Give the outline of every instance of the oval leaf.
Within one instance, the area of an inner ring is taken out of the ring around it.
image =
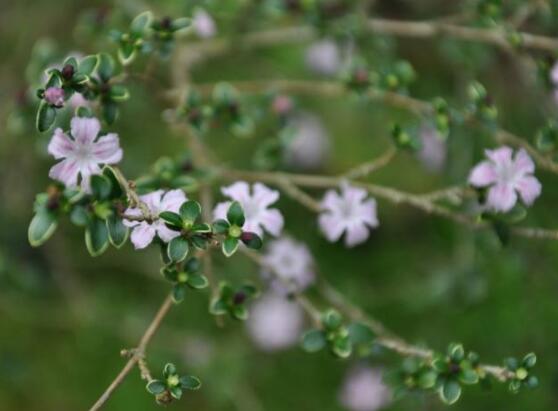
[[[29,226],[28,233],[28,237],[30,245],[34,247],[40,246],[50,238],[54,232],[57,226],[57,220],[55,215],[51,213],[46,210],[41,210],[34,216]]]
[[[189,249],[189,245],[187,240],[180,236],[178,236],[171,240],[168,245],[167,252],[169,259],[173,262],[178,262],[183,261],[186,257],[188,253]]]

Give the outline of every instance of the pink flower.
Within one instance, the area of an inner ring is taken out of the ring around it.
[[[419,159],[428,170],[432,172],[440,171],[445,165],[447,154],[447,150],[446,143],[434,127],[427,125],[422,125],[420,132],[420,137],[422,145],[421,149],[417,153]]]
[[[284,154],[284,159],[287,165],[297,169],[305,170],[316,169],[323,165],[329,156],[331,147],[327,131],[319,118],[315,115],[304,113],[293,118],[289,121],[288,125],[293,134]]]
[[[252,305],[249,318],[247,322],[248,332],[257,346],[264,351],[274,351],[284,349],[297,344],[303,328],[304,316],[300,307],[294,302],[276,295],[269,294],[259,299],[256,303]]]
[[[347,375],[339,396],[339,400],[346,409],[353,411],[374,411],[382,408],[389,404],[391,397],[391,393],[388,387],[382,381],[382,373],[380,370],[362,366],[357,366],[350,370]]]
[[[325,39],[314,43],[310,46],[306,52],[306,65],[313,71],[319,74],[326,75],[334,75],[340,70],[342,62],[341,54],[339,48],[335,42],[329,39]]]
[[[292,100],[290,96],[284,95],[277,95],[273,100],[271,106],[272,112],[278,115],[283,116],[287,114],[292,111],[294,105]]]
[[[264,278],[268,278],[273,279],[271,283],[276,290],[282,293],[287,293],[295,291],[302,291],[315,281],[314,260],[307,246],[303,243],[296,241],[289,237],[283,237],[268,243],[267,251],[263,257],[265,264],[262,274]],[[268,271],[273,270],[274,274],[281,279],[277,279]]]
[[[96,118],[84,118],[74,117],[71,121],[71,137],[64,133],[61,128],[56,129],[48,147],[48,151],[56,159],[64,159],[50,169],[49,176],[64,183],[68,187],[80,187],[86,191],[90,192],[90,176],[102,173],[99,164],[116,164],[122,159],[123,153],[120,147],[118,135],[113,132],[96,138],[102,126]]]
[[[84,97],[82,93],[74,92],[68,101],[69,106],[74,110],[80,107],[91,107],[91,102]]]
[[[504,146],[495,150],[486,150],[487,161],[483,161],[473,168],[469,176],[469,183],[476,187],[489,187],[486,204],[491,209],[498,212],[506,212],[512,209],[518,200],[517,192],[525,205],[530,206],[541,193],[541,184],[533,175],[535,168],[533,161],[524,149],[520,149],[512,160],[513,151],[510,147]]]
[[[281,232],[284,224],[284,220],[282,214],[276,209],[267,208],[279,199],[279,192],[271,189],[260,183],[253,184],[251,194],[249,184],[243,181],[239,181],[227,187],[223,187],[221,191],[224,195],[240,203],[244,211],[246,221],[243,227],[245,231],[253,232],[263,237],[263,230],[274,236],[278,236]],[[218,203],[213,212],[215,219],[225,219],[227,211],[232,201]]]
[[[59,108],[64,105],[64,94],[65,94],[63,89],[59,87],[50,87],[45,90],[44,94],[44,98],[47,103],[51,105]]]
[[[350,186],[344,182],[341,187],[341,196],[334,190],[327,191],[321,204],[324,211],[319,216],[319,225],[326,238],[331,242],[337,241],[345,231],[345,243],[347,247],[352,247],[367,240],[370,228],[378,227],[379,223],[377,218],[376,201],[372,198],[366,200],[367,196],[367,192],[363,189]]]
[[[198,8],[193,12],[193,27],[195,32],[199,37],[204,39],[213,37],[216,33],[216,26],[214,21],[210,14],[208,14],[204,9]]]
[[[157,219],[151,222],[143,221],[139,222],[125,219],[123,222],[127,227],[132,227],[131,240],[136,249],[142,249],[148,246],[153,240],[156,234],[163,242],[167,243],[171,240],[179,235],[178,231],[171,230],[167,228],[163,220]],[[146,205],[153,216],[157,216],[164,211],[171,211],[177,213],[180,207],[187,199],[182,190],[177,189],[166,192],[159,190],[140,196],[140,200]],[[125,212],[126,215],[138,217],[142,216],[141,210],[137,208],[128,208]]]

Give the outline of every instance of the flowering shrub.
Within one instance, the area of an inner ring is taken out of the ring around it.
[[[169,294],[137,346],[125,352],[129,362],[91,409],[100,409],[123,379],[137,366],[148,390],[160,404],[168,404],[201,387],[198,377],[180,374],[172,363],[165,364],[161,379],[152,377],[145,349],[172,305],[188,303],[189,293],[210,288],[207,313],[222,321],[247,321],[247,330],[262,351],[280,350],[298,343],[308,353],[323,351],[338,359],[367,358],[390,351],[401,356],[380,370],[359,366],[351,369],[338,397],[346,408],[357,411],[374,410],[387,405],[393,397],[419,392],[435,393],[445,405],[457,402],[465,386],[502,381],[514,392],[538,386],[535,353],[494,366],[457,342],[440,351],[407,342],[353,303],[319,274],[319,263],[306,245],[290,234],[289,216],[283,209],[282,197],[290,198],[304,209],[316,235],[346,250],[347,258],[354,258],[352,248],[382,236],[381,227],[390,225],[389,205],[405,205],[474,230],[490,230],[504,245],[513,236],[556,241],[558,231],[528,227],[522,221],[544,192],[538,173],[558,173],[555,153],[558,133],[553,122],[543,126],[532,143],[501,128],[499,112],[487,88],[478,82],[469,84],[466,103],[450,103],[436,95],[427,100],[413,96],[412,86],[421,76],[410,63],[390,56],[384,65],[367,56],[368,43],[364,39],[368,34],[425,37],[444,35],[510,51],[551,53],[558,49],[558,40],[519,31],[503,23],[506,15],[514,13],[497,1],[481,0],[467,13],[468,23],[392,21],[373,16],[356,2],[340,1],[265,1],[253,3],[271,30],[238,33],[230,43],[223,38],[234,30],[220,28],[218,16],[198,7],[188,16],[161,17],[147,10],[134,17],[123,30],[111,30],[112,47],[82,57],[68,57],[63,63],[50,68],[37,92],[36,130],[51,137],[46,151],[58,162],[51,167],[45,192],[37,194],[28,233],[31,246],[42,246],[66,221],[84,230],[85,246],[93,258],[129,242],[139,251],[151,247],[160,250],[160,272],[167,281]],[[296,96],[307,93],[322,96],[347,96],[347,104],[385,103],[416,115],[410,120],[389,119],[391,137],[386,151],[333,176],[319,172],[333,155],[327,131],[318,118],[298,110],[305,103]],[[116,134],[119,116],[126,116],[125,104],[137,97],[128,91],[128,81],[158,82],[150,69],[157,61],[169,67],[172,86],[160,95],[171,106],[162,118],[188,140],[188,159],[161,158],[155,165],[134,164],[144,174],[130,180],[119,166],[128,136]],[[186,75],[199,60],[228,51],[237,40],[242,47],[263,47],[294,40],[310,42],[303,63],[320,79],[298,80],[273,79],[197,84]],[[481,129],[491,141],[484,158],[475,152],[475,166],[458,176],[458,186],[427,193],[370,183],[368,177],[392,164],[396,158],[417,156],[431,173],[443,172],[448,162],[447,148],[468,128]],[[209,131],[218,130],[239,144],[259,132],[267,137],[251,146],[253,158],[238,169],[216,155],[217,142],[208,138]],[[258,265],[261,278],[216,276],[211,265],[218,252],[227,258],[248,258]],[[558,82],[557,66],[541,62],[539,68],[547,93],[554,93]],[[146,59],[144,73],[134,69]],[[493,351],[507,350],[506,344],[497,344]],[[306,174],[289,172],[290,168],[313,172]],[[286,25],[294,18],[304,26]]]

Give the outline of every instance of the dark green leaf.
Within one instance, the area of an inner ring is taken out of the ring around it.
[[[226,220],[220,219],[216,220],[213,224],[213,231],[217,234],[222,234],[227,233],[230,226],[230,225]]]
[[[122,102],[128,100],[130,95],[128,89],[122,85],[118,84],[117,84],[113,86],[112,86],[109,93],[110,99],[117,102]]]
[[[339,328],[342,324],[342,318],[339,312],[335,310],[331,309],[330,309],[323,314],[322,318],[322,322],[325,327],[333,330]]]
[[[119,109],[117,104],[113,102],[108,101],[103,103],[102,108],[102,112],[103,118],[106,123],[110,125],[114,123],[115,122],[117,118],[119,113]]]
[[[153,16],[151,11],[145,11],[134,18],[131,23],[130,27],[130,31],[133,36],[141,37],[146,29],[150,26]]]
[[[184,284],[175,284],[172,289],[172,298],[175,303],[179,303],[183,301],[186,293],[186,288]]]
[[[57,226],[57,220],[56,215],[46,210],[40,210],[34,216],[29,226],[28,233],[28,239],[31,246],[36,247],[41,245],[51,237]]]
[[[371,344],[373,341],[375,336],[373,332],[369,327],[364,324],[360,323],[351,323],[348,328],[350,341],[354,344]]]
[[[178,214],[170,211],[164,211],[159,214],[160,218],[164,220],[167,224],[168,225],[178,230],[182,229],[183,225],[182,217]]]
[[[99,60],[97,55],[90,55],[85,57],[79,62],[79,66],[78,70],[81,74],[89,76],[93,73],[97,66]]]
[[[188,286],[195,289],[202,289],[207,287],[209,283],[207,278],[205,276],[198,274],[193,273],[189,275],[187,282]]]
[[[459,398],[461,394],[461,387],[457,381],[451,380],[446,380],[441,387],[439,393],[441,400],[445,403],[449,405],[454,404]]]
[[[470,385],[478,383],[479,379],[479,377],[477,373],[474,369],[467,367],[463,367],[459,373],[458,377],[460,382],[464,384]]]
[[[92,175],[90,180],[91,184],[92,193],[95,198],[99,200],[104,200],[108,199],[112,189],[112,185],[110,180],[106,177],[102,175]]]
[[[239,202],[234,201],[230,206],[227,212],[227,219],[231,225],[235,225],[239,227],[243,226],[245,222],[245,218],[243,209]]]
[[[77,226],[84,227],[89,224],[90,220],[90,215],[85,206],[77,205],[72,208],[70,215],[70,221]]]
[[[178,19],[174,19],[171,23],[171,30],[173,31],[177,31],[186,28],[191,25],[191,19],[187,18],[176,18]]]
[[[36,121],[36,127],[39,132],[43,132],[47,131],[51,128],[55,121],[56,117],[56,109],[48,104],[46,101],[41,101],[37,114]]]
[[[162,393],[166,390],[166,386],[164,382],[159,380],[151,380],[146,386],[147,391],[153,395],[157,395]]]
[[[95,218],[90,222],[85,232],[85,240],[87,249],[92,257],[101,255],[108,248],[109,242],[109,236],[107,227],[105,221]]]
[[[189,245],[188,241],[184,238],[180,236],[174,238],[169,242],[167,250],[168,255],[169,259],[173,262],[178,262],[183,261],[186,257],[188,253],[189,249]]]
[[[259,250],[263,246],[263,242],[259,236],[255,233],[249,232],[243,232],[241,236],[241,240],[247,247],[252,249]]]
[[[226,237],[228,238],[225,238],[222,244],[222,251],[225,256],[228,257],[232,256],[236,251],[239,245],[239,242],[237,238],[230,237]]]
[[[333,343],[331,349],[333,354],[341,358],[348,358],[352,351],[352,345],[348,337],[342,337],[336,339]]]
[[[172,397],[178,400],[181,398],[183,393],[181,387],[176,386],[178,387],[173,387],[169,388],[170,394],[171,392]]]
[[[190,223],[194,223],[197,219],[201,213],[201,207],[199,203],[195,201],[187,201],[181,205],[179,212],[182,218],[183,219],[190,222]]]
[[[119,248],[123,246],[128,238],[129,232],[129,228],[124,225],[122,218],[114,214],[107,218],[106,222],[109,235],[109,239],[111,243],[114,247]]]
[[[210,306],[210,313],[214,315],[222,315],[227,313],[228,311],[228,306],[225,301],[219,298],[213,300]]]
[[[247,308],[243,305],[235,305],[232,310],[232,315],[235,319],[239,320],[244,321],[248,318],[248,312]]]
[[[323,331],[315,329],[307,331],[302,338],[302,347],[305,351],[310,352],[316,352],[322,349],[326,346],[327,341],[325,335]]]
[[[200,267],[200,262],[198,258],[194,257],[192,257],[184,264],[184,268],[186,272],[190,273],[194,273],[198,271]]]
[[[533,353],[529,353],[524,357],[522,362],[525,367],[528,368],[532,368],[536,365],[537,359],[536,355]]]
[[[196,390],[200,388],[201,386],[201,382],[197,377],[193,376],[181,376],[180,379],[181,388],[186,389],[192,390]]]
[[[426,369],[428,370],[424,370],[419,374],[418,379],[418,384],[420,388],[425,389],[429,389],[434,387],[437,381],[438,375],[438,374],[435,370],[431,369]]]
[[[98,53],[98,62],[97,71],[102,81],[107,82],[114,75],[115,67],[115,63],[113,58],[109,54],[103,53]]]
[[[171,375],[173,375],[177,374],[177,370],[175,365],[172,363],[167,363],[164,368],[163,370],[163,374],[165,378],[167,378]]]

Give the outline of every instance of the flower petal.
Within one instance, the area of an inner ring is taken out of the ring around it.
[[[152,242],[155,235],[155,230],[152,226],[145,222],[142,222],[133,229],[130,237],[133,244],[136,249],[142,249],[148,246]]]
[[[232,202],[228,201],[226,202],[222,202],[217,204],[213,211],[213,219],[215,220],[222,219],[226,219],[227,212],[229,207],[230,207],[231,203]]]
[[[69,159],[65,159],[52,167],[49,172],[49,177],[56,180],[60,181],[68,187],[76,187],[77,183],[79,170],[79,166],[77,160]]]
[[[341,188],[343,200],[347,203],[352,204],[357,204],[362,202],[367,196],[367,192],[363,189],[350,186],[349,184],[343,183]]]
[[[174,189],[176,190],[171,190],[164,194],[161,201],[160,207],[160,211],[167,211],[178,212],[181,206],[187,199],[183,191],[179,189]]]
[[[101,128],[99,120],[95,118],[89,118],[73,117],[71,121],[71,133],[76,141],[82,144],[88,144],[93,143],[99,132]]]
[[[336,242],[341,236],[346,227],[342,220],[341,220],[329,213],[323,213],[319,216],[318,221],[319,225],[322,232],[328,241],[332,242]]]
[[[241,203],[246,203],[250,198],[249,187],[248,183],[242,181],[238,181],[227,187],[221,188],[221,192],[226,196]]]
[[[368,226],[373,227],[378,227],[379,223],[377,215],[377,205],[375,199],[371,198],[360,206],[359,212],[363,222],[365,222]]]
[[[502,164],[511,163],[513,150],[507,146],[503,146],[499,148],[494,150],[486,150],[485,152],[486,156],[496,164]]]
[[[255,183],[253,186],[253,200],[257,203],[260,208],[265,208],[274,203],[279,199],[279,191],[273,190],[261,183]]]
[[[478,187],[483,187],[487,186],[496,182],[497,178],[496,170],[494,166],[491,162],[487,161],[483,161],[473,168],[469,176],[468,181],[471,185]]]
[[[541,194],[542,188],[541,184],[538,179],[533,176],[527,176],[520,179],[516,184],[516,188],[520,195],[523,202],[528,206],[532,205],[536,198]]]
[[[515,157],[514,164],[514,169],[516,173],[520,175],[531,174],[535,171],[535,166],[533,161],[526,151],[525,149],[520,149],[517,153]]]
[[[92,153],[98,163],[111,164],[117,163],[122,160],[123,152],[121,148],[120,148],[118,135],[114,133],[110,133],[99,138],[98,142],[95,142],[93,146]]]
[[[163,242],[168,243],[174,238],[180,235],[180,232],[172,230],[166,227],[164,223],[163,222],[159,222],[156,226],[156,230],[159,237]]]
[[[517,195],[512,185],[510,184],[497,184],[489,189],[488,194],[487,203],[492,209],[496,211],[507,212],[513,208],[517,201]]]
[[[159,214],[160,210],[161,199],[164,193],[164,190],[158,190],[142,195],[139,197],[142,202],[146,204],[150,211],[155,214]]]
[[[338,208],[339,210],[339,205],[341,201],[341,199],[338,193],[334,190],[328,190],[325,194],[323,199],[321,203],[322,208],[326,210],[328,210],[332,212],[337,212]]]
[[[259,222],[264,228],[269,233],[274,236],[279,236],[283,228],[284,224],[284,219],[282,215],[279,210],[275,209],[269,209],[262,212],[259,217]]]
[[[369,235],[369,230],[367,226],[363,223],[361,224],[357,223],[353,223],[347,228],[345,236],[345,243],[347,247],[353,247],[359,244],[364,242],[368,239]]]
[[[54,133],[48,146],[48,151],[55,159],[59,159],[71,156],[75,149],[74,142],[65,134],[61,128],[57,128]]]

